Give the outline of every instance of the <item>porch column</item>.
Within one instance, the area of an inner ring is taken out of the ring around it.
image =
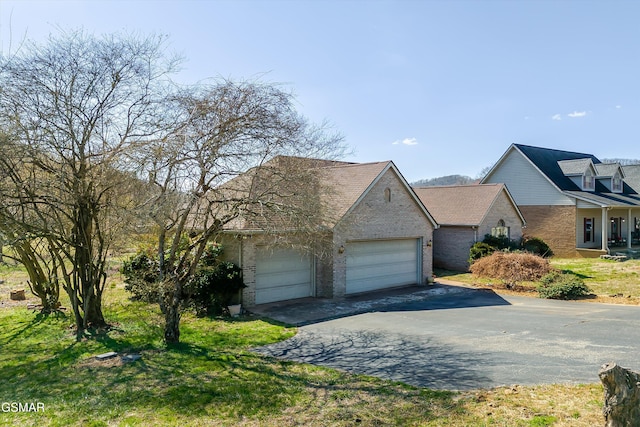
[[[608,216],[607,212],[608,212],[607,208],[602,208],[602,222],[601,245],[601,249],[608,252]]]
[[[632,218],[632,212],[631,208],[628,209],[627,228],[627,248],[631,250],[632,244],[631,246],[632,238],[632,222],[631,224]]]

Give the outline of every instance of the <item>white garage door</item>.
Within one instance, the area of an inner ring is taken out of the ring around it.
[[[302,254],[293,249],[287,248],[272,249],[258,247],[256,255],[256,290],[255,303],[258,304],[312,296],[312,277],[311,260],[309,255]]]
[[[348,243],[346,250],[347,255],[346,264],[346,293],[349,294],[418,283],[420,270],[419,244],[417,239],[408,239],[404,240],[385,240]]]

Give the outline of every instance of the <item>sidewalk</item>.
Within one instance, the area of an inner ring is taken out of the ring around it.
[[[470,288],[463,284],[439,278],[436,283],[429,285],[417,285],[374,292],[334,299],[320,298],[308,298],[264,304],[252,307],[246,310],[255,315],[266,317],[289,325],[300,326],[352,315],[378,311],[386,307],[404,303],[420,301],[438,296],[463,292]]]

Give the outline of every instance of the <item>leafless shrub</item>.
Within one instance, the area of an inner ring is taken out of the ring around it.
[[[536,255],[527,253],[507,252],[498,251],[489,256],[481,258],[471,265],[470,269],[473,274],[480,277],[499,279],[507,283],[513,284],[524,281],[537,281],[552,270],[548,260]]]

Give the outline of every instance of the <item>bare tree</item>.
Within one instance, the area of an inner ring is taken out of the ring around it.
[[[274,85],[257,82],[226,81],[184,92],[173,98],[172,112],[176,126],[174,131],[145,151],[138,159],[152,187],[148,202],[148,212],[159,230],[157,253],[160,265],[161,297],[160,304],[166,320],[164,339],[168,343],[178,343],[180,338],[179,324],[182,304],[185,298],[185,286],[194,273],[207,244],[230,223],[242,221],[245,226],[265,232],[287,231],[303,244],[309,244],[321,233],[324,214],[319,195],[319,183],[313,166],[307,158],[331,158],[340,155],[342,150],[342,136],[328,132],[326,126],[313,127],[293,109],[293,96]]]
[[[115,35],[99,38],[77,31],[50,38],[46,45],[27,43],[16,53],[0,58],[0,128],[8,137],[1,139],[0,178],[0,196],[2,203],[0,227],[9,228],[12,236],[30,236],[46,243],[46,252],[55,263],[55,271],[70,299],[79,336],[87,327],[106,327],[101,305],[106,277],[105,269],[109,249],[122,221],[117,217],[134,203],[126,188],[133,175],[125,171],[132,166],[123,159],[126,152],[145,143],[158,132],[157,110],[164,100],[169,74],[174,71],[177,61],[164,55],[164,39],[157,37],[139,38]]]

